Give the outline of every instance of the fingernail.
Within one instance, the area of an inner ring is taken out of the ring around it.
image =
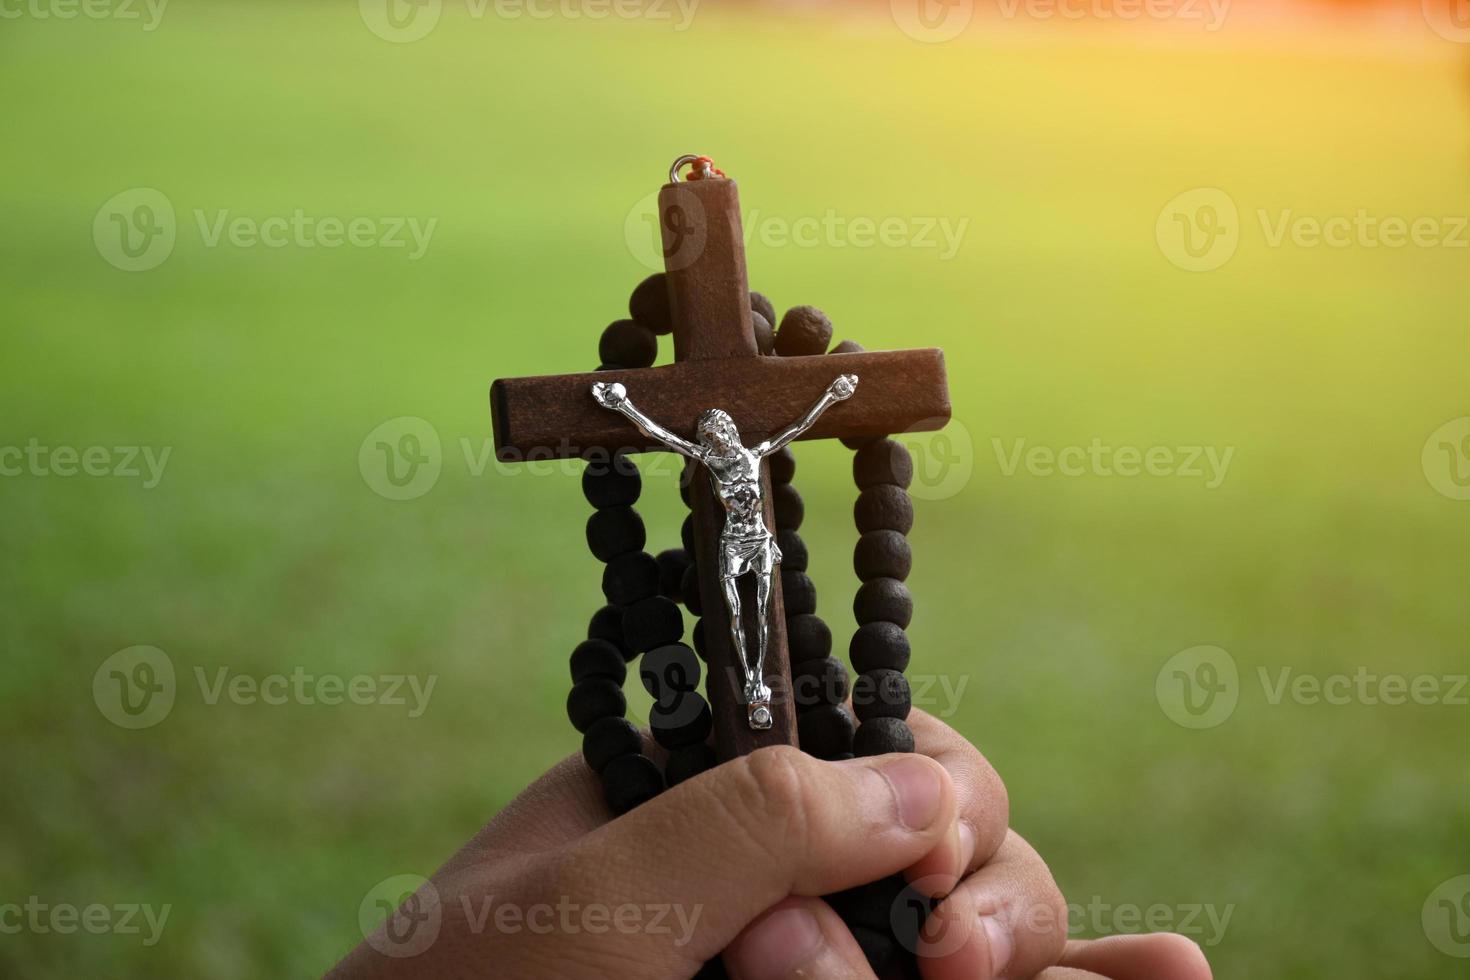
[[[966,820],[959,821],[959,853],[961,861],[960,874],[963,876],[970,866],[974,859],[977,845],[976,833],[972,825]]]
[[[731,971],[742,980],[783,980],[796,974],[797,970],[813,958],[825,940],[821,927],[813,913],[806,908],[796,906],[778,909],[751,926],[726,953]]]
[[[913,755],[898,758],[884,766],[881,771],[895,794],[899,819],[906,828],[917,831],[927,829],[939,817],[943,792],[937,768]]]
[[[999,978],[1008,965],[1012,954],[1012,939],[1009,931],[998,916],[984,916],[980,920],[986,934],[991,964],[991,976]]]

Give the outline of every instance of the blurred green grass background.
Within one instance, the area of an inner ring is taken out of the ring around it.
[[[4,739],[0,901],[172,905],[161,943],[145,948],[136,936],[0,935],[0,971],[11,976],[252,976],[319,973],[358,940],[358,902],[383,877],[431,870],[544,768],[579,746],[564,716],[565,657],[601,600],[576,478],[477,469],[490,432],[485,390],[493,377],[590,369],[599,333],[643,274],[624,223],[679,152],[710,152],[740,183],[745,208],[771,221],[826,215],[968,220],[961,249],[947,262],[930,249],[749,245],[751,281],[783,307],[811,302],[867,348],[941,345],[949,358],[961,461],[917,512],[913,669],[967,684],[949,721],[984,749],[1010,785],[1015,825],[1048,858],[1068,898],[1082,905],[1232,909],[1227,931],[1209,951],[1219,977],[1450,976],[1458,966],[1425,939],[1420,907],[1437,883],[1468,871],[1467,707],[1269,704],[1255,671],[1463,673],[1470,505],[1442,497],[1426,482],[1419,451],[1442,422],[1468,414],[1465,250],[1270,247],[1255,214],[1470,214],[1465,56],[1447,43],[1235,30],[1175,37],[1130,30],[1039,32],[992,24],[948,45],[915,44],[883,16],[809,17],[703,8],[687,32],[656,22],[474,19],[451,4],[430,37],[405,45],[375,38],[351,4],[231,3],[170,6],[156,32],[118,21],[7,20],[0,37],[6,128],[0,196],[0,444],[172,446],[163,482],[23,476],[1,479],[0,731]],[[193,212],[262,218],[301,209],[314,216],[438,218],[429,250],[205,247]],[[1235,447],[1227,479],[1005,476],[993,444],[1085,445],[1095,436],[1110,445]],[[205,704],[192,675],[433,673],[439,682],[422,718],[399,706]],[[840,646],[851,627],[851,486],[844,450],[822,443],[798,451],[815,579]],[[178,703],[157,727],[127,732],[102,717],[89,692],[101,661],[135,643],[163,648],[179,671]],[[1155,676],[1173,653],[1204,643],[1228,649],[1243,677],[1234,717],[1206,732],[1177,727],[1155,701]],[[1241,209],[1239,252],[1212,273],[1182,272],[1159,249],[1154,224],[1166,201],[1193,187],[1224,188]],[[128,274],[104,262],[90,236],[97,208],[128,187],[158,188],[178,212],[178,245],[156,270]],[[430,494],[402,503],[376,496],[358,471],[358,448],[374,426],[401,415],[428,419],[443,441],[443,474]],[[681,513],[671,477],[645,488],[651,548],[675,546]]]

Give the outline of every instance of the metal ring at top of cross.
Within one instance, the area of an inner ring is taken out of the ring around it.
[[[726,176],[722,170],[714,167],[712,159],[707,156],[695,154],[685,154],[676,159],[672,165],[669,172],[670,182],[674,184],[681,183],[683,179],[680,174],[681,170],[688,165],[693,165],[690,175],[689,180],[708,179],[718,177],[722,178]]]

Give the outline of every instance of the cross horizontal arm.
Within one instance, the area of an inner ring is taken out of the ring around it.
[[[502,461],[576,457],[607,450],[652,451],[666,448],[640,433],[632,423],[600,406],[590,394],[594,382],[622,382],[645,413],[678,435],[693,439],[696,416],[705,409],[720,408],[731,414],[746,445],[754,445],[785,429],[809,409],[814,399],[841,373],[858,374],[858,390],[850,399],[831,408],[801,438],[858,438],[939,429],[949,420],[951,408],[942,351],[937,348],[795,357],[751,357],[679,362],[663,367],[496,380],[490,391],[497,458]]]

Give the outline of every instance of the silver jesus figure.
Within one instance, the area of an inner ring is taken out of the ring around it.
[[[703,411],[696,424],[697,443],[683,439],[647,417],[631,403],[623,384],[599,382],[592,386],[592,395],[601,406],[626,416],[645,435],[702,464],[710,471],[717,495],[727,515],[720,539],[719,579],[729,613],[731,638],[745,672],[744,697],[752,729],[769,729],[773,723],[770,709],[771,689],[764,683],[764,663],[768,640],[768,615],[774,572],[783,559],[772,532],[766,527],[760,465],[763,459],[803,435],[830,406],[852,397],[858,382],[857,375],[840,375],[801,418],[784,430],[753,447],[744,447],[732,418],[719,408]],[[737,579],[748,573],[755,575],[757,638],[755,658],[751,660],[744,633]]]

